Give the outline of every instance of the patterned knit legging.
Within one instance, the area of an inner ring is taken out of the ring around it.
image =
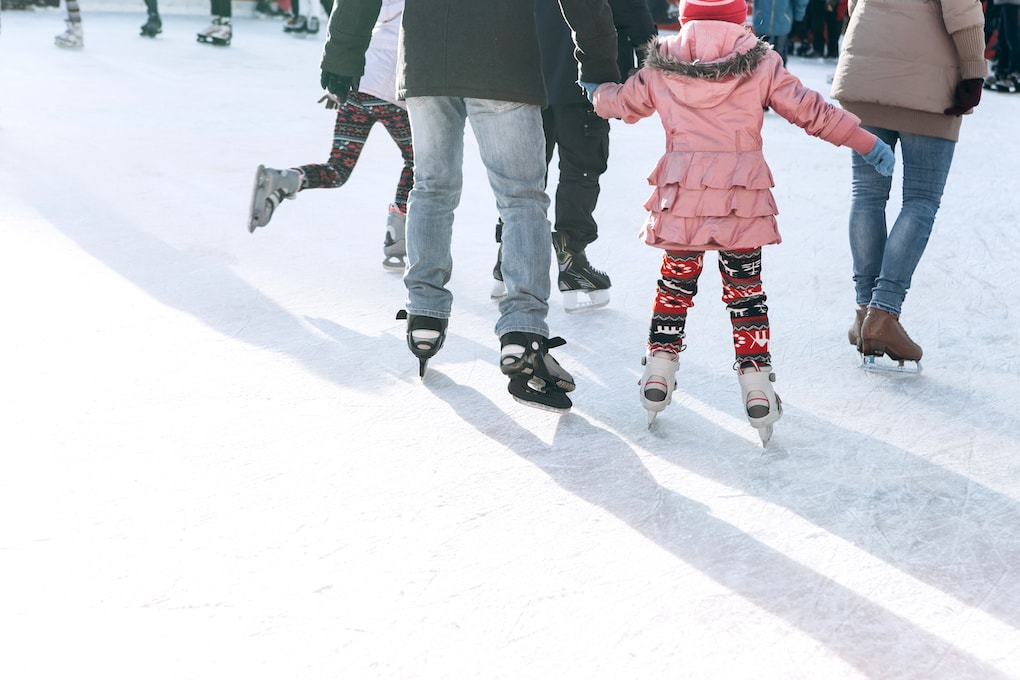
[[[404,161],[396,190],[394,202],[401,213],[405,212],[408,196],[413,184],[413,153],[410,127],[407,112],[396,105],[363,93],[350,93],[347,103],[338,108],[331,153],[327,163],[305,165],[297,168],[305,177],[300,189],[319,188],[336,188],[342,186],[349,178],[360,156],[371,129],[376,122],[381,123],[399,148]]]
[[[770,364],[769,341],[769,325],[766,302],[761,280],[761,248],[750,250],[718,251],[718,264],[722,280],[722,298],[730,314],[736,360],[738,364],[747,361]],[[703,269],[704,251],[665,251],[652,315],[648,345],[649,351],[668,350],[678,353],[684,349],[685,328],[688,309],[694,306],[693,299],[697,292],[698,279]]]

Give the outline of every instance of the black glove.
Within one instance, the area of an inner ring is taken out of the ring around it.
[[[954,93],[954,106],[944,110],[944,114],[959,116],[965,113],[979,104],[982,92],[983,79],[979,78],[962,80],[957,86]]]
[[[339,106],[344,104],[348,98],[352,88],[352,78],[348,76],[342,76],[324,70],[321,72],[320,83],[322,88],[335,95]]]

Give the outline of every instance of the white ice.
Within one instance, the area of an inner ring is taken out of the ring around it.
[[[145,7],[129,12],[84,11],[85,50],[61,52],[51,40],[63,27],[63,11],[4,12],[0,48],[0,367],[4,397],[0,421],[0,677],[12,680],[88,677],[119,679],[330,678],[1020,678],[1020,353],[1016,285],[1020,98],[989,92],[965,125],[937,223],[904,308],[903,323],[925,350],[923,374],[913,377],[864,372],[844,334],[854,314],[848,248],[849,152],[809,137],[772,113],[766,116],[766,154],[774,173],[784,243],[765,250],[776,381],[786,409],[766,450],[741,414],[726,314],[712,257],[689,324],[675,401],[648,430],[636,388],[660,254],[637,240],[648,174],[663,146],[659,123],[613,124],[611,160],[599,206],[600,237],[588,255],[613,276],[612,303],[596,313],[567,315],[556,293],[548,320],[569,343],[554,353],[577,380],[573,411],[561,417],[515,403],[497,366],[496,308],[489,299],[496,209],[469,133],[464,193],[455,228],[454,312],[446,345],[421,381],[395,313],[405,302],[403,282],[381,266],[385,217],[399,171],[399,154],[381,127],[375,130],[348,186],[302,193],[253,236],[245,226],[254,169],[325,161],[335,115],[316,104],[322,39],[284,36],[280,23],[235,13],[235,42],[227,49],[196,44],[204,12],[165,14],[164,34],[153,40],[137,36]],[[791,70],[824,93],[831,64],[792,59]]]

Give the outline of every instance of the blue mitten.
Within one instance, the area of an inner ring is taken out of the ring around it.
[[[579,85],[585,92],[589,102],[593,102],[594,91],[598,88],[600,84],[590,83],[578,80],[577,82]]]
[[[867,154],[862,157],[881,174],[888,177],[893,175],[895,164],[895,157],[890,146],[880,139],[877,139],[874,148]]]

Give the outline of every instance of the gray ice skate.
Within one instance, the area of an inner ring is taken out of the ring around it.
[[[774,390],[772,383],[776,379],[771,366],[750,361],[743,363],[737,370],[745,412],[751,425],[757,429],[763,446],[767,444],[773,434],[773,424],[780,419],[782,412],[781,400]]]
[[[64,33],[55,36],[55,44],[59,47],[69,49],[79,49],[83,47],[83,32],[81,22],[66,21],[67,28]]]
[[[645,367],[643,375],[639,382],[640,390],[639,395],[641,403],[647,412],[647,423],[649,430],[657,415],[670,404],[673,392],[676,386],[676,375],[678,368],[678,358],[676,353],[664,350],[657,350],[651,354],[643,358],[642,362]]]
[[[232,26],[230,17],[213,16],[210,25],[205,29],[197,34],[197,41],[199,42],[221,46],[230,46],[232,38]]]
[[[382,263],[385,268],[395,271],[403,271],[405,267],[406,249],[405,229],[406,223],[406,215],[402,213],[396,208],[395,204],[391,204],[387,219],[384,243],[384,259]]]
[[[256,228],[267,226],[276,208],[284,198],[294,199],[300,187],[301,181],[300,174],[293,170],[277,170],[260,165],[257,170],[255,178],[249,215],[248,228],[249,232],[254,232]]]

